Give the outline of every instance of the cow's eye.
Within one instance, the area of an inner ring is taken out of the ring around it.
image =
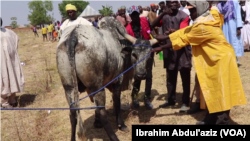
[[[136,59],[137,59],[137,55],[134,53],[132,53],[132,56]]]

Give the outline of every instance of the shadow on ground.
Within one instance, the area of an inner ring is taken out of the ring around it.
[[[25,107],[33,103],[34,102],[37,95],[35,94],[23,94],[19,96],[15,96],[17,97],[15,98],[18,103],[18,106],[21,107]]]

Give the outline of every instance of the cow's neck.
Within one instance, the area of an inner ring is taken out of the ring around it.
[[[132,46],[132,43],[125,39],[121,40],[119,40],[120,44],[122,48],[130,46]]]

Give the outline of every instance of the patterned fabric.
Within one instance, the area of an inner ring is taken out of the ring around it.
[[[226,1],[228,2],[223,1],[219,3],[218,6],[217,6],[220,12],[220,13],[224,15],[224,22],[226,22],[232,19],[235,19],[236,17],[234,8],[234,4],[233,1]]]
[[[140,13],[138,6],[132,6],[128,8],[128,13],[131,14],[135,11],[139,13]]]

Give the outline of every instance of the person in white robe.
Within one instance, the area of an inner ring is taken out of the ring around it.
[[[245,0],[247,1],[242,1],[240,2],[245,2],[245,4],[246,5],[242,6],[242,9],[245,13],[245,19],[242,19],[243,23],[243,28],[241,30],[241,35],[243,42],[244,50],[250,50],[250,0]]]
[[[180,8],[178,9],[184,12],[188,15],[190,16],[190,12],[189,11],[186,7],[187,7],[187,1],[185,0],[180,1],[180,0],[179,1],[180,3]],[[190,19],[189,25],[193,25],[193,22],[191,18]]]
[[[66,10],[69,17],[69,19],[65,20],[61,26],[60,29],[62,34],[63,32],[63,30],[67,27],[69,26],[78,24],[87,25],[93,26],[93,24],[86,19],[81,17],[77,17],[76,13],[77,9],[74,5],[68,4],[66,6]]]
[[[19,37],[11,30],[4,28],[2,28],[2,18],[1,21],[1,63],[0,67],[1,71],[1,76],[0,80],[1,84],[0,83],[1,99],[1,107],[6,108],[11,108],[17,106],[17,103],[15,99],[16,93],[19,93],[24,92],[24,76],[22,68],[20,63],[20,59],[18,53],[18,47]]]

